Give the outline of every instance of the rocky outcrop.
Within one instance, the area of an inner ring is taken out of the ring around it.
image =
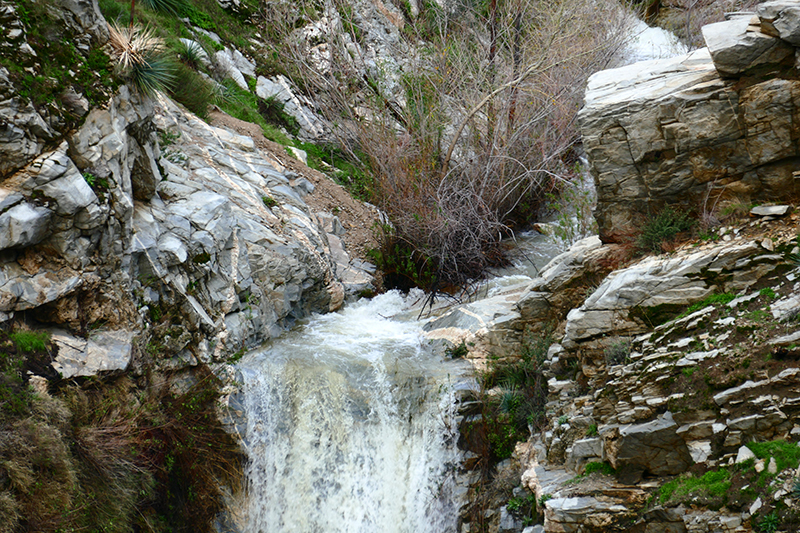
[[[373,266],[351,258],[342,241],[344,229],[334,214],[310,209],[303,199],[314,191],[314,184],[257,147],[252,139],[203,122],[165,98],[145,98],[123,85],[105,106],[85,110],[79,126],[65,134],[18,92],[7,70],[0,68],[0,107],[4,120],[0,135],[0,290],[0,320],[39,321],[37,328],[50,327],[59,352],[55,365],[64,377],[92,375],[99,372],[125,370],[145,353],[167,370],[222,360],[281,332],[299,317],[338,308],[346,294],[371,289]],[[86,48],[105,39],[105,23],[94,1],[63,2],[62,23]],[[247,67],[247,59],[233,53],[223,56],[238,69]],[[4,8],[0,16],[11,22],[20,20],[12,7]]]
[[[795,61],[795,47],[792,43],[796,7],[791,1],[760,4],[757,18],[749,15],[705,27],[704,32],[708,47],[680,57],[636,64],[595,74],[588,83],[584,108],[579,113],[580,129],[598,190],[597,217],[601,239],[611,242],[629,230],[645,216],[656,213],[666,204],[678,205],[690,211],[711,213],[721,199],[735,197],[744,202],[781,198],[797,191],[795,171],[798,156],[796,120],[800,91]]]

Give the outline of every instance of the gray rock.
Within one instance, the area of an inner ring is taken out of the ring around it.
[[[51,339],[59,348],[53,367],[61,374],[62,378],[67,378],[98,375],[103,372],[116,371],[124,371],[130,363],[132,355],[132,340],[135,333],[123,330],[95,331],[88,340],[75,337],[61,330],[53,330]]]
[[[604,434],[604,448],[606,456],[612,466],[624,475],[625,471],[630,471],[634,474],[647,472],[656,475],[673,475],[685,471],[693,462],[684,440],[677,434],[678,427],[672,418],[672,414],[668,412],[650,423],[620,426]]]
[[[759,29],[752,28],[748,17],[741,17],[726,21],[707,25],[702,27],[702,33],[717,70],[724,76],[735,76],[757,67],[765,67],[776,66],[789,59],[794,60],[794,50],[787,43],[768,35],[761,33]]]
[[[46,197],[55,200],[55,210],[57,214],[64,216],[74,215],[80,210],[87,207],[92,204],[97,202],[97,198],[94,192],[74,165],[70,162],[71,167],[65,175],[46,184],[37,189]]]
[[[782,216],[787,214],[791,210],[791,206],[787,205],[777,205],[773,206],[757,206],[751,209],[750,214],[756,216]]]
[[[763,32],[775,35],[795,46],[800,47],[800,8],[796,1],[788,0],[777,0],[762,3],[758,5],[757,10]]]
[[[26,247],[39,243],[47,236],[49,224],[53,214],[49,209],[25,203],[20,203],[0,214],[0,250],[13,247]]]
[[[797,93],[800,82],[790,79],[766,80],[740,88],[733,81],[721,78],[715,65],[707,48],[667,60],[651,61],[597,73],[588,80],[584,106],[577,118],[598,194],[596,214],[600,237],[605,241],[613,240],[615,234],[638,224],[645,213],[656,213],[667,204],[690,210],[696,207],[697,199],[724,186],[726,192],[743,195],[755,200],[776,200],[795,187],[791,159],[799,154],[793,140],[799,136],[790,118],[796,111],[796,101],[790,96]],[[775,51],[791,47],[780,40],[762,35],[756,40],[774,44]],[[719,31],[721,39],[731,37],[724,25]],[[747,25],[741,19],[718,24]],[[771,60],[768,53],[753,61]]]
[[[609,526],[616,520],[622,520],[636,514],[621,502],[604,501],[588,496],[586,497],[554,498],[545,502],[545,520],[544,527],[545,531],[557,531],[565,533],[577,533],[585,531],[598,531]]]

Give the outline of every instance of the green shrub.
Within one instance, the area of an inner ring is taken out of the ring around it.
[[[606,475],[611,476],[616,475],[616,470],[609,464],[606,462],[593,461],[586,464],[584,470],[584,475],[588,476],[596,472],[599,472]]]
[[[262,196],[261,198],[264,205],[268,208],[272,208],[278,206],[279,204],[276,200],[271,197],[267,196]]]
[[[695,221],[690,218],[687,214],[676,210],[667,205],[659,214],[654,217],[647,220],[644,225],[641,233],[637,240],[637,246],[640,251],[645,252],[661,252],[663,244],[671,240],[679,233],[690,230],[695,225]]]
[[[183,105],[190,111],[202,119],[207,119],[208,115],[208,110],[215,98],[216,94],[213,85],[194,70],[183,63],[178,63],[174,65],[174,83],[170,86],[169,93],[173,99]]]
[[[775,533],[778,529],[780,525],[780,518],[774,510],[773,512],[765,516],[758,522],[758,526],[759,532],[764,533]]]
[[[482,390],[500,387],[500,393],[485,399],[483,418],[485,422],[490,454],[493,459],[500,460],[510,457],[517,442],[524,440],[529,436],[529,427],[541,425],[545,419],[545,406],[547,399],[547,383],[542,374],[542,366],[546,357],[547,349],[552,343],[552,335],[549,329],[537,335],[525,334],[522,351],[519,357],[490,361],[487,373],[482,376]]]
[[[447,347],[445,350],[445,355],[452,359],[456,359],[466,357],[469,351],[469,350],[464,340],[460,344],[452,346]]]
[[[613,343],[604,351],[606,363],[609,366],[623,364],[625,364],[628,360],[631,350],[632,342],[628,339],[622,339]]]
[[[49,332],[43,331],[38,332],[22,330],[18,330],[9,334],[9,338],[15,343],[18,350],[24,352],[42,351],[46,350],[50,337]]]

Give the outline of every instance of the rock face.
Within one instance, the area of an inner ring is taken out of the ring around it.
[[[142,344],[168,369],[216,361],[266,340],[308,313],[329,311],[341,305],[345,292],[371,287],[370,264],[352,263],[340,239],[343,229],[333,214],[312,212],[303,200],[315,187],[257,149],[252,139],[209,126],[164,98],[155,101],[141,98],[123,86],[105,109],[91,109],[82,126],[49,151],[41,151],[50,135],[45,128],[35,128],[37,114],[13,113],[7,129],[15,141],[1,145],[10,155],[0,160],[13,162],[0,189],[0,318],[8,321],[24,310],[28,317],[63,328],[53,333],[60,349],[55,365],[64,377],[91,375],[101,371],[124,370],[132,360],[133,345]],[[98,327],[86,341],[86,329]],[[329,243],[327,225],[336,244]]]
[[[794,16],[798,8],[791,2],[768,2],[760,5],[757,19],[747,16],[707,26],[704,31],[708,47],[674,59],[645,62],[595,74],[588,82],[585,104],[579,115],[580,129],[598,192],[597,217],[601,239],[608,242],[638,223],[643,216],[657,213],[665,204],[678,205],[690,211],[709,211],[718,198],[735,196],[746,202],[779,198],[797,191],[795,173],[798,157],[796,116],[800,111],[800,83],[795,66],[794,32],[799,31]]]

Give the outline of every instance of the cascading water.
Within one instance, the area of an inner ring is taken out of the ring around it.
[[[246,443],[250,461],[246,471],[250,495],[246,530],[250,533],[317,532],[376,533],[442,533],[455,531],[459,506],[454,473],[461,456],[456,447],[454,383],[464,371],[463,363],[443,360],[426,353],[421,343],[420,326],[407,306],[408,299],[392,292],[348,306],[341,312],[312,318],[309,323],[278,339],[266,348],[247,355],[241,363],[247,421]]]

